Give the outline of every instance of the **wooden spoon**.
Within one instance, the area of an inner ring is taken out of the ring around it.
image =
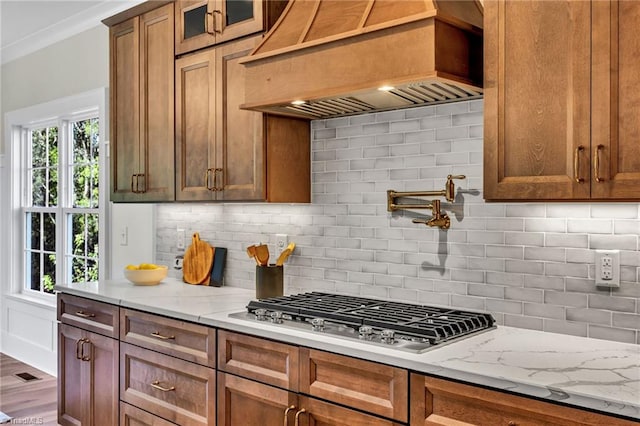
[[[295,248],[295,244],[294,242],[290,242],[286,248],[282,251],[276,262],[276,266],[282,266],[286,260],[293,251]]]
[[[258,265],[260,264],[257,258],[256,257],[256,246],[254,245],[250,245],[252,246],[247,247],[246,251],[249,257],[254,259]]]
[[[260,245],[255,246],[255,252],[257,261],[259,265],[264,266],[268,265],[269,255],[269,251],[268,246],[264,244],[260,244]]]

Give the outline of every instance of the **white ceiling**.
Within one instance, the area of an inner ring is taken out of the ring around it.
[[[143,2],[138,0],[77,0],[73,1],[41,0],[0,0],[0,54],[1,62],[5,63],[96,26],[105,18]]]

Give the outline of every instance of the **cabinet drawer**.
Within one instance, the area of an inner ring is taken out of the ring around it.
[[[120,426],[175,426],[175,424],[167,421],[152,414],[125,403],[121,402],[120,405]]]
[[[122,342],[120,352],[120,397],[123,401],[153,413],[165,419],[186,426],[215,424],[215,370],[213,369],[124,343]]]
[[[490,390],[480,387],[467,385],[417,374],[411,374],[411,425],[455,425],[526,426],[577,426],[593,425],[630,426],[637,423],[582,410]]]
[[[57,313],[57,317],[60,322],[71,325],[90,331],[110,337],[118,339],[119,314],[119,310],[118,306],[113,305],[67,294],[58,293]]]
[[[219,349],[218,360],[218,368],[223,371],[235,374],[294,391],[298,391],[298,347],[225,331],[219,329],[218,334]]]
[[[133,344],[199,364],[215,367],[215,329],[203,326],[122,308],[120,316],[120,337],[121,341]]]
[[[306,348],[300,348],[300,392],[372,413],[406,422],[408,413],[408,372],[402,369],[376,363],[324,352]]]

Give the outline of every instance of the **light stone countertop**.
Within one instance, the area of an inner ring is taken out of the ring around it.
[[[229,313],[244,311],[248,302],[255,298],[255,292],[233,287],[208,287],[185,284],[178,280],[168,278],[156,286],[135,286],[125,280],[55,286],[57,291],[179,319],[379,362],[433,375],[509,391],[515,393],[640,420],[640,345],[629,344],[500,326],[495,329],[419,354],[410,353],[340,338],[228,317]]]

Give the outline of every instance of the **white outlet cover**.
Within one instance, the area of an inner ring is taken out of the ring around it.
[[[276,234],[275,237],[275,245],[276,255],[279,256],[282,251],[287,247],[288,243],[288,235],[286,234]]]
[[[596,250],[595,257],[595,283],[597,287],[620,287],[620,255],[619,250]]]

